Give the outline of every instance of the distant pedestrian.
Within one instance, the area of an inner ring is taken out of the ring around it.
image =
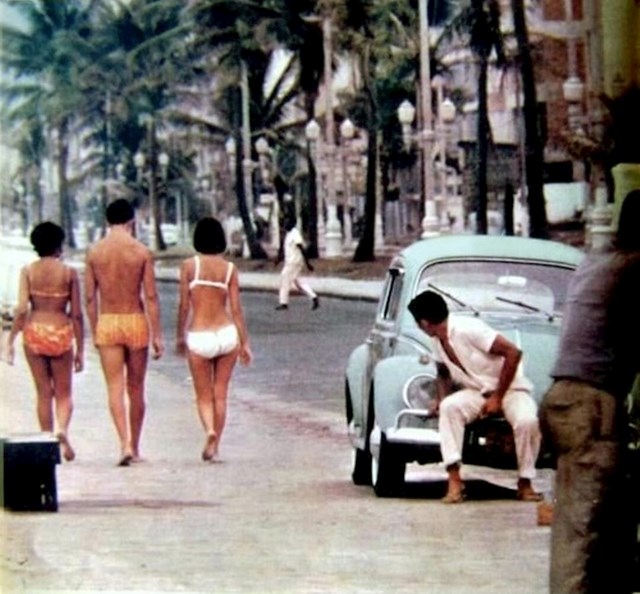
[[[180,355],[187,355],[196,395],[198,413],[206,436],[202,456],[203,461],[212,461],[216,459],[226,420],[228,391],[233,369],[239,357],[241,364],[249,365],[252,358],[240,295],[237,268],[223,257],[227,246],[224,230],[218,220],[207,216],[198,222],[194,231],[193,244],[197,254],[182,263],[180,271],[179,301],[177,323],[176,349]]]
[[[465,425],[483,416],[503,414],[513,429],[518,466],[517,500],[531,502],[541,501],[541,495],[533,490],[531,481],[536,475],[536,464],[541,442],[536,405],[531,395],[532,384],[524,374],[521,362],[522,350],[480,319],[450,314],[446,303],[442,296],[432,291],[425,291],[414,298],[408,306],[420,329],[433,338],[434,354],[438,372],[436,385],[439,403],[438,408],[442,458],[448,473],[448,489],[443,503],[461,503],[464,499],[464,488],[460,473]]]
[[[107,235],[88,250],[86,258],[85,279],[86,307],[94,342],[99,352],[108,392],[109,407],[120,443],[120,467],[140,460],[140,441],[145,413],[144,389],[147,369],[149,345],[151,343],[154,358],[160,358],[164,350],[152,252],[134,237],[134,210],[127,200],[119,199],[107,205],[106,216],[109,227]]]
[[[41,431],[56,432],[64,459],[71,462],[76,456],[69,439],[68,431],[73,409],[72,394],[72,369],[78,372],[83,369],[84,335],[81,301],[78,275],[74,269],[62,263],[61,258],[65,234],[62,228],[51,222],[43,222],[33,229],[30,236],[31,243],[39,256],[39,260],[23,268],[20,275],[19,298],[8,342],[7,362],[13,364],[15,355],[14,344],[17,334],[22,332],[25,356],[32,373],[37,393],[37,414]]]
[[[319,297],[301,277],[303,266],[304,264],[310,272],[314,269],[307,256],[303,239],[294,219],[290,218],[285,223],[286,234],[284,240],[283,250],[284,252],[284,264],[281,275],[279,294],[279,303],[275,310],[284,310],[288,309],[289,297],[291,289],[296,288],[310,298],[312,302],[312,310],[319,308]]]
[[[625,404],[636,376],[640,371],[640,358],[635,340],[640,330],[640,189],[628,194],[621,208],[617,233],[612,249],[588,255],[573,274],[569,287],[556,363],[552,373],[554,382],[543,398],[540,413],[542,433],[557,455],[550,561],[550,594],[576,594],[627,593],[632,591],[630,572],[636,544],[636,501],[630,502],[628,431],[628,416]]]

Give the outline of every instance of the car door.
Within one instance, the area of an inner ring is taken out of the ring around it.
[[[365,390],[367,397],[362,400],[365,407],[362,418],[367,418],[368,412],[370,389],[374,369],[379,361],[393,355],[397,343],[398,333],[398,320],[401,304],[402,291],[404,283],[405,273],[403,265],[399,262],[395,262],[388,270],[378,308],[375,323],[367,338],[368,350],[368,357]]]

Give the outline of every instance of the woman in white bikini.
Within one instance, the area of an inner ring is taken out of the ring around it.
[[[10,364],[14,363],[15,351],[14,343],[18,333],[22,332],[25,356],[32,373],[37,393],[37,414],[41,431],[54,432],[54,424],[57,425],[57,435],[64,459],[70,461],[76,457],[68,437],[68,430],[73,410],[72,395],[72,369],[79,373],[83,368],[84,334],[78,275],[75,270],[60,261],[65,234],[61,227],[51,222],[43,222],[34,227],[30,236],[31,243],[39,256],[38,260],[22,269],[20,278],[19,299],[9,337],[7,359]]]
[[[252,356],[240,296],[237,271],[233,264],[225,260],[226,240],[222,226],[216,219],[209,217],[200,220],[195,228],[193,242],[197,255],[182,262],[180,274],[180,295],[178,311],[176,348],[179,354],[187,356],[196,395],[198,413],[206,435],[205,445],[201,455],[203,460],[212,462],[216,457],[226,418],[228,389],[233,369],[238,358],[242,364],[247,365],[251,362]]]

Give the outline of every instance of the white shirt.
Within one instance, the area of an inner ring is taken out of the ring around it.
[[[449,343],[464,369],[459,367],[449,359],[439,339],[434,339],[435,351],[435,360],[446,365],[454,382],[458,383],[466,388],[476,389],[482,392],[493,391],[497,386],[504,361],[503,357],[494,355],[489,352],[495,340],[499,333],[480,319],[449,314],[447,327]],[[524,374],[522,361],[518,367],[512,383],[509,389],[532,390],[532,384]]]
[[[300,248],[304,246],[303,238],[297,227],[295,227],[287,232],[284,241],[284,260],[285,264],[295,264],[300,265],[304,263],[304,258]]]

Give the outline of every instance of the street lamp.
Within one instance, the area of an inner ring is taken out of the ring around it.
[[[434,175],[433,164],[433,150],[434,136],[432,124],[432,111],[429,44],[429,33],[427,15],[427,0],[419,0],[420,75],[422,131],[421,136],[421,144],[423,155],[423,179],[425,214],[422,224],[422,239],[439,235],[439,224],[433,190]]]
[[[439,152],[439,194],[436,198],[436,203],[440,202],[441,206],[440,209],[442,229],[448,227],[447,197],[447,178],[446,155],[447,136],[446,127],[454,121],[456,116],[456,107],[450,99],[444,99],[444,80],[442,76],[436,75],[432,82],[433,87],[436,91],[437,113],[436,135]]]
[[[255,143],[255,147],[258,154],[261,188],[259,198],[259,214],[267,219],[269,230],[269,234],[270,244],[272,248],[277,250],[280,245],[279,204],[276,195],[272,170],[274,164],[271,158],[271,148],[265,137],[260,136]]]
[[[270,148],[267,140],[261,136],[255,143],[255,147],[258,154],[260,177],[263,186],[267,187],[271,187],[271,178],[268,160],[269,160]]]
[[[351,214],[352,202],[351,181],[349,175],[349,152],[351,141],[355,135],[355,126],[349,118],[345,118],[342,122],[339,129],[342,149],[342,163],[344,196],[344,209],[343,213],[345,244],[351,246],[353,238]]]
[[[342,241],[340,225],[337,214],[335,179],[332,173],[335,168],[335,154],[336,150],[335,141],[333,106],[332,71],[332,23],[330,17],[324,16],[322,23],[324,66],[324,78],[326,103],[325,112],[326,136],[325,158],[328,174],[326,179],[327,201],[327,217],[325,241],[326,245],[326,258],[340,257],[342,253]]]
[[[415,108],[411,102],[405,99],[398,108],[397,113],[402,129],[402,137],[405,148],[407,149],[411,146],[412,136],[411,126],[415,117]]]

